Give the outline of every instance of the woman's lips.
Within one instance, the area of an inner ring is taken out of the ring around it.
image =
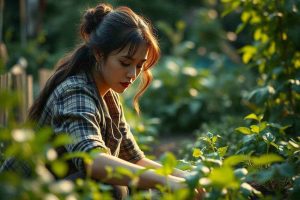
[[[125,88],[126,88],[132,83],[128,82],[121,82],[120,84]]]

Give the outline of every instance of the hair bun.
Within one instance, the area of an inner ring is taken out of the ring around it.
[[[109,4],[100,4],[95,7],[96,8],[91,8],[86,11],[83,17],[83,20],[81,26],[81,35],[85,38],[93,32],[101,22],[105,16],[113,10],[112,6]]]

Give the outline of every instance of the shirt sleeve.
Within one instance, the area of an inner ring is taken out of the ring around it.
[[[87,152],[93,149],[98,148],[105,150],[107,149],[101,135],[100,123],[102,119],[100,112],[97,108],[95,99],[89,90],[83,87],[70,86],[59,93],[54,104],[53,109],[52,128],[53,126],[55,134],[65,133],[69,134],[72,138],[72,143],[65,146],[66,150],[69,152]],[[74,164],[78,170],[85,170],[82,159],[76,158],[73,160]]]
[[[118,99],[120,111],[120,118],[119,129],[121,132],[123,136],[120,148],[120,152],[119,157],[130,162],[135,163],[141,159],[145,157],[144,153],[140,148],[137,143],[131,131],[129,126],[126,121],[123,110],[122,106],[119,100]]]

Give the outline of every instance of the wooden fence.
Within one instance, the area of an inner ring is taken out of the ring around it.
[[[25,71],[20,70],[16,70],[0,75],[0,91],[15,91],[19,93],[21,98],[21,102],[14,109],[9,111],[5,108],[0,108],[0,126],[4,126],[4,127],[8,124],[8,120],[9,116],[13,116],[14,120],[19,123],[23,123],[26,119],[27,114],[28,110],[32,104],[34,99],[33,88],[33,79],[32,75],[27,75]],[[42,88],[52,73],[52,70],[45,69],[41,69],[39,72],[39,88]],[[7,113],[12,112],[14,113]]]

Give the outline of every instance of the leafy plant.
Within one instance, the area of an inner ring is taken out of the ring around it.
[[[299,131],[299,122],[300,99],[299,88],[300,70],[299,60],[300,62],[299,51],[300,43],[298,35],[300,30],[297,24],[300,18],[299,10],[300,6],[299,1],[287,0],[263,1],[259,0],[253,1],[223,0],[225,8],[224,15],[234,12],[238,10],[240,14],[241,22],[240,26],[236,29],[239,34],[247,27],[251,31],[253,38],[252,43],[246,45],[240,49],[243,62],[256,69],[258,74],[257,83],[257,87],[248,95],[249,107],[254,113],[264,113],[264,117],[271,122],[289,125],[288,132],[293,135],[297,135]]]

